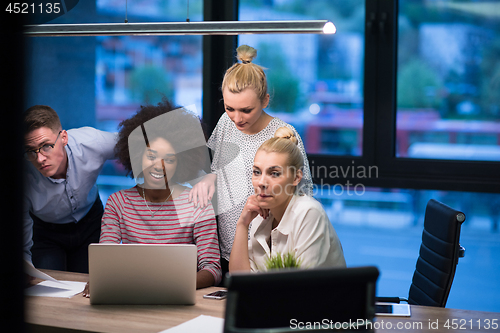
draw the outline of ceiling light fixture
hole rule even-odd
[[[38,37],[71,36],[110,36],[133,35],[229,35],[252,34],[331,34],[335,33],[336,29],[333,23],[326,20],[306,20],[302,21],[215,21],[193,22],[162,22],[140,23],[108,23],[86,24],[56,24],[26,25],[23,33],[27,36]]]

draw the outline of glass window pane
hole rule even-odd
[[[195,106],[190,109],[202,115],[202,36],[101,36],[97,37],[36,37],[26,39],[27,49],[26,108],[36,104],[50,105],[58,112],[64,129],[88,126],[116,133],[119,122],[131,116],[145,103],[156,103],[164,96],[171,99],[177,106]],[[188,10],[186,0],[128,1],[125,13],[125,1],[108,0],[81,1],[75,8],[51,23],[123,22],[126,14],[129,22],[185,21]],[[102,201],[106,202],[109,194],[134,185],[133,181],[125,176],[122,166],[115,160],[106,163],[97,181]],[[203,21],[203,0],[190,0],[189,5],[189,18],[194,21]]]
[[[177,105],[187,107],[202,117],[202,36],[104,36],[97,38],[95,72],[96,126],[102,130],[116,131],[119,122],[131,116],[145,103],[156,104],[165,96]],[[160,0],[156,1],[127,2],[127,15],[129,22],[185,21],[188,14],[187,2],[183,0],[169,1]],[[116,161],[108,161],[98,180],[101,197],[105,198],[116,191],[133,186],[135,182],[125,176],[121,165]],[[97,14],[118,18],[125,17],[125,1],[97,0]],[[194,21],[203,21],[203,0],[191,0],[189,4],[189,18]]]
[[[500,15],[500,3],[493,1],[464,0],[420,1],[400,0],[397,101],[398,103],[396,156],[414,158],[500,161]]]
[[[364,0],[346,1],[337,0],[306,2],[289,0],[268,1],[239,0],[239,20],[300,20],[323,19],[331,21],[336,25],[337,31],[335,35],[296,34],[276,35],[239,35],[239,45],[247,44],[257,49],[258,53],[255,63],[267,68],[266,73],[268,77],[271,100],[268,109],[269,113],[282,119],[295,127],[303,139],[308,153],[358,156],[362,155],[364,31]]]

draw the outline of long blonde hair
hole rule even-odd
[[[257,55],[257,50],[247,45],[242,45],[237,48],[237,59],[242,62],[237,62],[227,70],[224,76],[221,88],[223,92],[226,87],[231,93],[239,93],[248,88],[253,89],[261,102],[265,100],[267,95],[267,79],[263,67],[262,67],[251,62]]]
[[[281,127],[276,130],[274,137],[265,141],[258,149],[257,151],[264,151],[268,153],[274,152],[287,154],[288,158],[287,159],[288,167],[293,169],[296,173],[297,170],[302,170],[304,166],[304,160],[301,152],[298,146],[298,140],[294,132],[290,128],[286,127]]]

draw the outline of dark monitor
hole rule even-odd
[[[224,332],[228,333],[245,332],[295,332],[301,329],[313,332],[355,331],[362,332],[372,325],[366,325],[366,321],[372,322],[375,315],[375,304],[376,284],[379,274],[377,267],[368,267],[340,268],[321,268],[305,270],[286,270],[257,273],[234,273],[227,276],[226,283],[228,294],[226,305]]]

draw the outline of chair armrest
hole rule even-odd
[[[403,297],[376,297],[375,300],[377,302],[395,303],[399,304],[400,302],[404,302],[408,303],[408,299]]]
[[[466,250],[464,246],[463,248],[463,246],[459,244],[459,258],[463,258],[465,255],[465,250]]]

